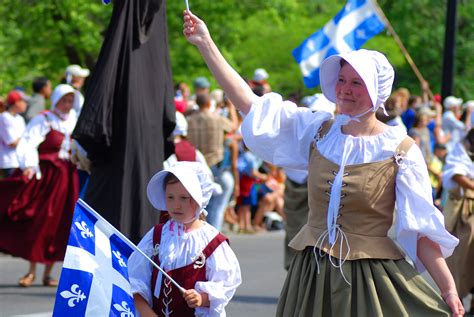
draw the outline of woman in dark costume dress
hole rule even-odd
[[[36,263],[42,263],[46,265],[42,281],[44,286],[57,286],[57,281],[50,276],[54,262],[63,260],[65,252],[75,203],[78,197],[78,181],[76,167],[69,161],[70,155],[71,135],[78,117],[72,109],[74,97],[74,89],[68,85],[58,85],[52,95],[52,106],[51,110],[38,115],[30,121],[18,146],[18,152],[20,167],[11,177],[0,181],[0,190],[2,194],[0,198],[0,250],[15,256],[21,257],[31,262],[28,273],[19,280],[19,285],[25,287],[29,286],[34,282],[36,273]]]

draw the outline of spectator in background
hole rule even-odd
[[[185,113],[187,106],[188,99],[189,95],[189,89],[185,83],[184,82],[180,82],[175,85],[175,95],[174,100],[176,108],[176,112],[177,111],[181,113]]]
[[[258,204],[258,196],[257,189],[259,188],[254,185],[258,182],[264,182],[270,179],[268,175],[259,171],[260,166],[262,161],[251,152],[248,149],[242,141],[243,151],[239,154],[238,163],[238,167],[240,174],[240,191],[237,200],[237,213],[239,220],[239,233],[256,233],[252,225],[252,216],[251,209]],[[263,214],[260,220],[260,222],[263,218]]]
[[[435,116],[435,112],[426,107],[424,107],[416,113],[414,118],[413,127],[408,131],[408,135],[414,139],[416,144],[420,147],[422,154],[427,164],[431,161],[432,153],[430,145],[431,143],[430,132],[427,126],[429,122],[431,116]]]
[[[19,163],[16,149],[21,137],[25,130],[25,121],[21,114],[23,114],[27,108],[27,104],[23,97],[22,93],[15,90],[12,90],[7,97],[6,111],[0,113],[0,179],[11,176],[12,172],[19,167]]]
[[[249,85],[252,89],[256,87],[262,87],[263,91],[263,95],[264,94],[271,92],[271,87],[267,81],[269,77],[269,75],[266,70],[262,68],[259,68],[254,71],[253,79],[249,82]]]
[[[442,117],[442,127],[445,134],[449,134],[450,138],[446,145],[448,153],[453,149],[456,144],[460,142],[464,137],[466,133],[470,128],[470,108],[466,109],[467,114],[464,122],[460,120],[461,116],[461,111],[462,99],[453,96],[449,96],[444,99],[443,103],[445,110]]]
[[[403,114],[408,108],[408,102],[410,97],[410,93],[408,89],[406,88],[399,88],[393,92],[392,97],[395,98]]]
[[[37,77],[33,79],[32,86],[33,92],[32,96],[28,99],[28,106],[26,112],[24,113],[24,117],[27,124],[33,117],[34,117],[46,109],[46,99],[50,98],[52,90],[52,86],[50,80],[46,77]]]
[[[407,108],[401,116],[401,118],[408,132],[413,127],[415,119],[416,113],[416,111],[422,103],[422,100],[420,96],[412,95],[408,98]]]
[[[469,122],[467,122],[466,117],[468,114],[468,110],[470,115],[470,127],[473,128],[474,126],[474,115],[472,114],[474,110],[474,100],[468,100],[470,101],[466,101],[463,105],[463,113],[460,120],[466,122],[467,125]]]
[[[434,147],[434,150],[432,158],[428,166],[429,175],[433,193],[433,198],[435,205],[441,208],[440,204],[440,200],[442,189],[442,173],[447,153],[445,145],[437,143]]]
[[[386,115],[383,110],[384,109],[379,108],[376,113],[377,119],[390,126],[401,126],[405,127],[400,115],[401,115],[401,108],[399,104],[399,99],[395,98],[393,94],[385,102]]]
[[[86,68],[82,68],[81,66],[77,65],[69,65],[66,69],[65,73],[66,83],[72,86],[75,90],[74,106],[73,108],[76,112],[79,117],[82,107],[84,103],[84,97],[81,92],[81,90],[85,82],[85,79],[90,75],[90,71]]]
[[[229,170],[221,170],[220,168],[224,158],[224,139],[225,133],[236,131],[236,123],[211,111],[211,99],[208,93],[201,93],[196,96],[196,102],[199,107],[199,112],[193,114],[188,117],[188,139],[193,144],[202,152],[213,173],[215,180],[222,188],[223,192],[220,194],[213,195],[209,203],[207,221],[217,229],[220,230],[222,224],[225,211],[234,187],[234,178]]]
[[[198,111],[199,111],[199,106],[197,103],[197,96],[203,94],[203,95],[208,94],[209,94],[210,90],[210,83],[206,77],[202,76],[196,78],[193,83],[194,93],[193,95],[189,97],[187,105],[186,115],[189,115]],[[210,108],[212,112],[215,110],[215,104],[213,100],[211,98],[211,101]]]

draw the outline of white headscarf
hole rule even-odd
[[[67,84],[61,84],[57,86],[56,87],[51,96],[51,101],[52,103],[51,107],[51,111],[55,109],[58,102],[62,97],[70,93],[74,94],[75,91],[73,87]]]
[[[215,186],[211,176],[205,166],[199,162],[194,162],[180,161],[174,165],[163,170],[155,174],[149,182],[147,188],[147,195],[149,200],[153,207],[159,210],[167,210],[166,205],[166,197],[164,180],[169,172],[175,175],[198,205],[199,207],[194,218],[198,218],[201,213],[207,214],[205,208],[208,204],[211,197],[215,189]]]
[[[379,107],[382,107],[385,113],[384,103],[390,95],[394,78],[394,71],[392,66],[384,55],[376,51],[362,49],[342,54],[330,56],[323,61],[320,71],[320,79],[322,92],[328,100],[336,103],[336,91],[335,89],[341,67],[340,61],[343,59],[352,66],[362,79],[366,86],[373,106],[372,111],[376,112]]]

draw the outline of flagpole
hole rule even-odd
[[[101,220],[110,225],[114,229],[115,229],[114,233],[118,235],[120,238],[126,242],[128,246],[143,256],[156,268],[167,278],[179,289],[182,294],[186,290],[182,287],[173,279],[159,266],[151,259],[140,249],[132,242],[118,230],[113,226],[99,214],[83,200],[79,198],[78,203],[88,210],[91,213],[100,220]]]
[[[423,90],[426,89],[429,95],[432,100],[434,97],[431,89],[427,86],[424,85],[428,82],[424,78],[412,59],[410,55],[396,32],[380,7],[377,2],[377,0],[369,0],[373,5],[375,9],[380,16],[384,22],[389,32],[393,37],[395,41],[401,50],[412,69],[420,82]]]

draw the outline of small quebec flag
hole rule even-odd
[[[293,50],[293,57],[300,66],[306,87],[311,88],[317,87],[320,83],[319,76],[319,69],[322,62],[326,57],[337,54],[344,53],[359,49],[367,40],[381,32],[385,27],[370,0],[348,0],[343,9],[321,29],[316,32],[309,37],[298,47]]]
[[[103,316],[134,317],[136,314],[128,276],[127,260],[133,251],[128,240],[118,231],[83,201],[79,199],[75,208],[68,244],[56,296],[53,316],[61,317],[86,316],[94,317]]]

